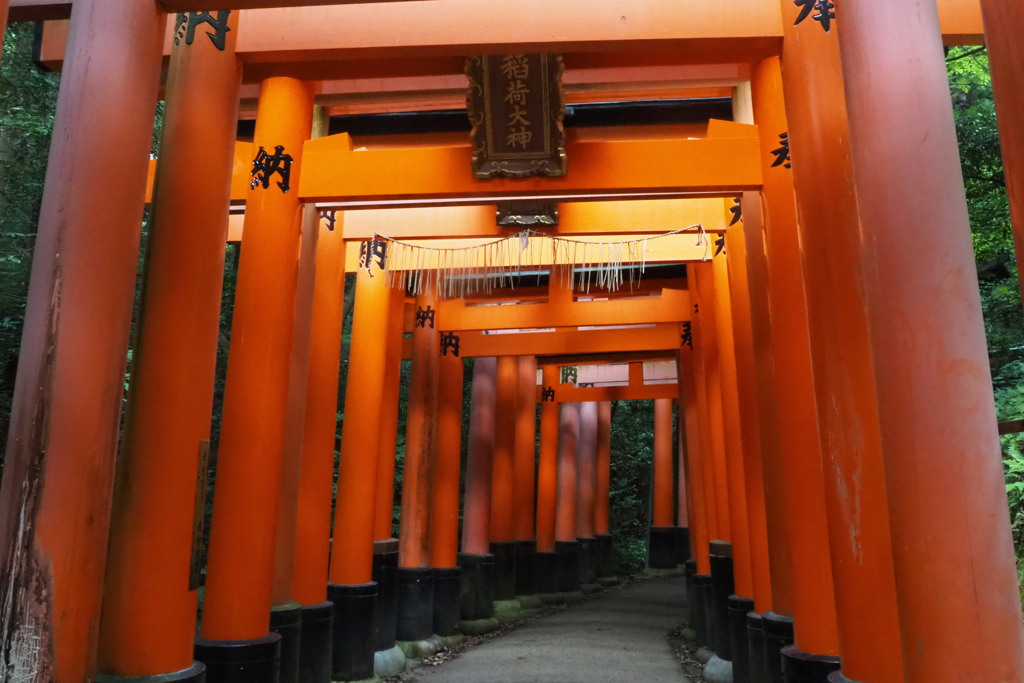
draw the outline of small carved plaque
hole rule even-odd
[[[509,54],[472,57],[467,60],[466,73],[470,84],[467,99],[467,109],[472,126],[471,141],[473,152],[471,163],[474,177],[480,179],[499,177],[558,177],[566,175],[565,133],[563,123],[565,105],[562,84],[563,63],[560,55],[546,54]]]
[[[537,226],[557,226],[559,218],[557,204],[551,203],[525,202],[512,202],[498,203],[496,217],[498,226],[530,227]]]

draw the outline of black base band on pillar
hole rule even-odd
[[[396,636],[398,641],[419,641],[428,639],[433,633],[433,620],[434,568],[409,568],[399,567],[397,571],[398,612]]]
[[[592,537],[579,537],[577,540],[579,545],[580,582],[583,584],[591,584],[596,583],[598,577],[597,566],[597,545],[596,538]]]
[[[98,673],[95,679],[98,683],[206,683],[206,666],[200,662],[194,662],[192,666],[183,670],[161,674],[142,676],[122,676]]]
[[[754,609],[754,600],[734,595],[730,595],[727,602],[729,633],[733,667],[733,683],[750,683],[750,669],[748,647],[747,620],[747,613]]]
[[[396,573],[398,565],[398,541],[393,539],[375,541],[374,548],[372,580],[377,583],[377,593],[374,623],[374,651],[388,651],[395,645],[397,624],[397,585]]]
[[[555,551],[557,559],[558,592],[575,592],[580,590],[580,566],[579,545],[578,541],[556,541]]]
[[[366,584],[346,585],[328,583],[328,598],[333,604],[332,647],[332,680],[356,681],[372,677],[374,662],[374,625],[377,583],[371,582]]]
[[[434,568],[433,624],[433,633],[444,637],[457,634],[461,610],[461,577],[462,571],[458,566],[449,568]]]
[[[516,542],[492,542],[489,547],[494,559],[494,600],[513,600],[516,596]]]
[[[244,640],[215,641],[197,637],[194,649],[194,658],[206,665],[206,680],[210,683],[277,683],[279,679],[280,648],[281,636],[276,633],[270,633],[260,638]]]
[[[299,682],[304,683],[331,683],[331,641],[333,610],[333,603],[325,602],[317,605],[303,606],[300,611],[302,624],[300,646]]]
[[[712,581],[712,599],[714,611],[714,630],[709,633],[712,647],[719,658],[728,661],[732,661],[728,614],[728,599],[734,590],[732,551],[731,543],[720,541],[710,541],[710,561]]]
[[[277,633],[281,636],[279,683],[300,683],[299,672],[301,632],[302,627],[301,614],[301,605],[295,602],[284,605],[271,607],[270,624],[270,631]]]
[[[690,543],[690,535],[688,527],[674,527],[675,531],[675,542],[674,546],[675,554],[675,560],[677,565],[684,565],[689,561],[691,556]]]
[[[652,569],[672,569],[676,567],[675,544],[675,538],[676,532],[675,527],[657,527],[653,526],[649,528],[648,545],[648,557],[647,566]]]
[[[715,640],[716,635],[719,631],[717,620],[718,620],[718,614],[715,608],[714,593],[712,582],[712,577],[709,573],[708,575],[697,575],[700,577],[706,577],[698,586],[700,593],[701,603],[703,607],[705,635],[706,637],[704,642],[708,649],[714,652],[717,646]]]
[[[827,679],[828,683],[861,683],[845,677],[842,673],[840,669],[836,671],[831,673]]]
[[[461,619],[471,621],[492,618],[494,614],[494,559],[492,554],[475,554],[459,553],[458,560],[462,571],[461,580]]]
[[[764,655],[764,621],[761,615],[751,610],[746,616],[748,658],[748,669],[750,683],[766,683]]]
[[[534,540],[521,540],[516,542],[516,595],[533,595],[537,593],[535,564],[536,544]]]
[[[690,625],[693,630],[696,642],[701,645],[708,645],[708,625],[705,604],[705,595],[708,591],[711,579],[710,575],[695,574],[687,579],[687,597],[689,608],[689,615]]]
[[[535,565],[536,591],[539,594],[549,594],[558,592],[558,566],[557,553],[553,552],[537,552],[534,558]]]
[[[781,651],[783,647],[790,645],[794,642],[794,636],[793,621],[791,617],[778,614],[772,611],[763,613],[764,639],[764,655],[765,679],[767,683],[782,683],[783,679],[781,656]]]
[[[614,576],[613,557],[613,547],[611,535],[595,535],[597,547],[597,565],[598,577],[601,578]]]
[[[785,683],[827,683],[829,675],[839,669],[839,658],[834,656],[818,655],[804,652],[791,645],[781,649],[783,676]]]

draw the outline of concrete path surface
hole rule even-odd
[[[467,650],[456,658],[437,667],[417,669],[409,680],[453,683],[588,683],[606,681],[648,683],[687,681],[667,639],[667,634],[681,623],[685,597],[685,585],[682,577],[639,582],[619,589],[613,588],[583,604],[571,607],[562,612],[531,620],[509,633]]]

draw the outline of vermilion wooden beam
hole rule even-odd
[[[678,398],[679,392],[678,383],[593,387],[580,387],[569,384],[560,384],[555,387],[555,403],[570,403],[596,401],[641,400],[667,398],[671,399]],[[537,395],[537,403],[543,402],[542,395],[543,388],[538,386]]]

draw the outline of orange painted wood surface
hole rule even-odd
[[[432,471],[429,566],[437,568],[457,567],[460,491],[461,437],[463,406],[463,359],[449,354],[440,358],[436,435],[437,441],[435,460]]]
[[[486,554],[490,552],[490,510],[492,461],[495,444],[495,418],[497,387],[497,359],[493,357],[477,358],[474,363],[469,426],[461,551],[468,554]]]
[[[513,500],[513,524],[515,541],[533,541],[535,537],[535,499],[537,446],[536,442],[537,422],[537,409],[535,397],[537,382],[537,364],[536,357],[532,355],[517,356],[517,390],[515,414],[515,444],[514,467],[515,486]]]
[[[515,500],[515,480],[516,425],[518,394],[518,359],[513,356],[500,356],[497,361],[497,396],[496,401],[494,445],[492,468],[490,526],[490,543],[515,541],[513,507]]]

